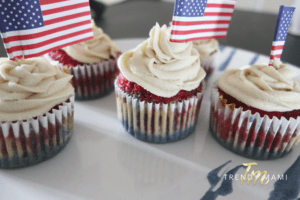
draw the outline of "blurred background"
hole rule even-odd
[[[238,0],[236,6],[237,9],[254,11],[258,12],[277,13],[278,13],[278,7],[284,3],[284,5],[293,5],[295,1],[300,1],[298,0]],[[111,5],[114,4],[119,3],[126,0],[98,0],[96,1],[101,2],[107,5]],[[171,2],[175,2],[175,0],[162,0],[160,1]]]
[[[270,55],[270,53],[276,25],[278,12],[281,5],[292,6],[296,7],[292,23],[286,41],[285,47],[282,56],[282,61],[290,63],[300,67],[300,0],[237,0],[236,6],[230,26],[227,37],[223,39],[218,40],[220,44],[248,50],[255,52],[259,54]],[[175,0],[90,0],[93,15],[97,25],[103,29],[112,39],[129,38],[147,38],[150,30],[157,21],[160,25],[169,24],[172,18]]]
[[[228,33],[227,38],[218,40],[220,44],[248,50],[255,52],[259,54],[270,55],[270,53],[280,5],[295,6],[296,9],[286,42],[282,57],[282,61],[290,63],[296,66],[300,66],[300,0],[237,0],[236,8],[234,12]],[[147,38],[149,35],[149,31],[157,22],[161,25],[165,24],[169,25],[172,20],[174,5],[175,0],[90,0],[90,4],[92,9],[92,15],[97,25],[113,39],[136,38]],[[6,53],[2,44],[0,44],[0,56],[5,57]]]

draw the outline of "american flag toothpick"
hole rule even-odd
[[[0,0],[0,27],[2,39],[9,58],[12,59],[28,58],[40,56],[57,49],[94,38],[91,23],[91,16],[89,4],[89,0],[8,0]]]
[[[274,58],[276,58],[280,59],[281,57],[284,46],[288,31],[294,11],[295,11],[295,7],[281,6],[279,11],[277,23],[275,33],[274,39],[272,45],[272,50],[271,50],[269,66],[273,66]]]
[[[200,40],[216,38],[224,38],[226,37],[229,26],[235,6],[236,0],[176,0],[174,8],[173,19],[172,21],[171,42],[186,42],[196,40]]]

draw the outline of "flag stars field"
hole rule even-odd
[[[1,25],[0,29],[3,42],[9,58],[19,58],[23,57],[28,58],[40,56],[57,49],[76,43],[91,39],[93,38],[93,33],[91,23],[89,0],[78,0],[74,1],[58,0],[39,0],[27,1],[19,0],[18,2],[14,2],[14,0],[0,0],[0,7],[3,8],[0,17]]]

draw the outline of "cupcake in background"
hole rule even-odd
[[[92,21],[92,26],[94,37],[93,39],[69,46],[65,47],[65,48],[53,51],[46,55],[46,58],[50,59],[50,61],[59,61],[60,67],[68,66],[70,74],[74,76],[72,82],[75,89],[75,94],[76,100],[87,100],[101,97],[113,90],[115,77],[118,75],[118,69],[116,63],[117,57],[121,54],[120,50],[112,40],[99,28]]]
[[[209,39],[207,40],[201,40],[193,41],[193,45],[198,51],[200,55],[201,67],[206,71],[207,75],[208,76],[213,73],[216,67],[215,64],[219,51],[219,44],[217,40],[215,39]]]
[[[286,65],[275,59],[273,66],[268,66],[268,64],[256,65],[251,66],[241,69],[232,69],[225,72],[219,79],[217,84],[213,89],[211,99],[211,104],[210,125],[212,133],[219,143],[228,149],[243,156],[255,159],[262,159],[264,160],[280,158],[287,154],[297,145],[300,140],[300,88],[298,83],[291,79],[298,75]]]
[[[70,83],[72,76],[61,71],[58,66],[52,65],[45,59],[41,58],[24,59],[12,61],[7,58],[0,58],[0,148],[0,168],[17,168],[29,166],[43,161],[52,157],[65,147],[73,133],[74,89]]]
[[[126,130],[132,135],[137,138],[144,141],[156,143],[166,143],[176,141],[187,137],[194,129],[197,121],[204,89],[204,79],[206,75],[205,71],[200,66],[199,54],[197,50],[193,48],[193,42],[183,43],[176,43],[170,42],[170,33],[166,25],[160,27],[157,23],[150,32],[150,38],[145,41],[135,49],[122,54],[118,61],[118,65],[120,72],[115,84],[117,100],[118,116]]]
[[[209,39],[205,40],[200,40],[192,41],[193,43],[193,47],[197,50],[200,55],[201,66],[205,71],[207,76],[206,77],[206,78],[211,74],[213,73],[216,66],[215,62],[219,53],[219,44],[217,40],[215,39]],[[171,33],[172,29],[172,22],[170,22],[169,25],[168,29]]]

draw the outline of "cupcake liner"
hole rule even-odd
[[[115,82],[115,88],[117,100],[118,116],[127,132],[128,132],[133,136],[140,140],[152,143],[166,143],[178,141],[188,136],[194,129],[196,125],[203,95],[203,92],[199,93],[195,96],[181,102],[176,101],[168,104],[158,103],[150,103],[143,101],[131,96],[120,89]]]
[[[69,99],[69,101],[65,102],[58,106],[58,109],[53,109],[43,115],[25,120],[12,121],[0,122],[0,168],[8,169],[25,167],[28,166],[33,165],[48,159],[54,156],[66,146],[73,132],[74,101],[74,93]]]
[[[240,108],[235,108],[233,104],[226,104],[223,99],[219,98],[218,88],[214,87],[212,91],[211,102],[210,125],[211,133],[218,142],[226,148],[233,152],[252,159],[265,160],[276,159],[282,157],[292,151],[292,149],[300,142],[300,117],[297,117],[297,119],[291,118],[288,121],[284,116],[279,119],[277,117],[269,118],[267,115],[260,117],[259,113],[251,114],[251,110],[243,111],[241,106]]]
[[[207,74],[207,76],[206,77],[214,72],[214,71],[216,67],[216,61],[219,54],[219,52],[213,52],[211,55],[206,58],[201,60],[200,63],[201,61],[201,66],[205,71]]]
[[[86,64],[82,66],[70,67],[69,66],[70,74],[73,75],[72,84],[75,90],[75,100],[89,100],[99,98],[104,96],[110,93],[113,89],[114,85],[114,81],[119,71],[117,66],[116,59],[109,59],[96,64]],[[48,55],[45,56],[48,60],[53,61]],[[61,69],[64,67],[61,63],[59,65]]]

